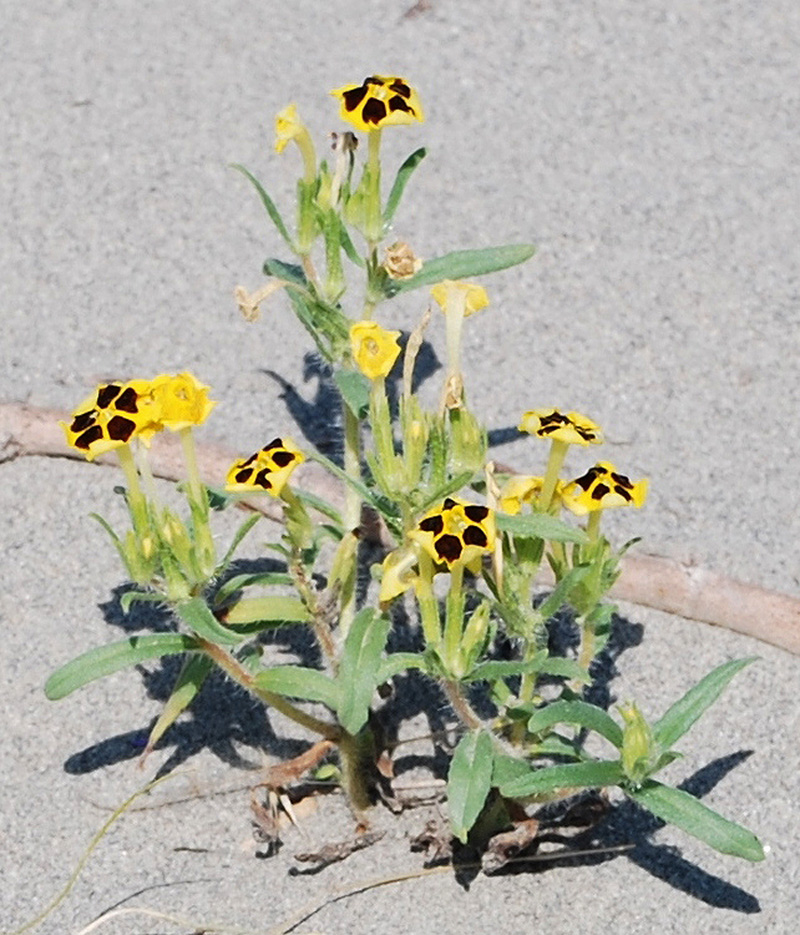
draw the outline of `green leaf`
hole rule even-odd
[[[431,260],[425,263],[419,273],[409,279],[401,280],[389,280],[386,285],[387,294],[391,295],[438,283],[446,279],[459,280],[499,271],[526,261],[535,253],[535,246],[528,244],[519,244],[479,249],[456,251]]]
[[[464,681],[494,681],[498,679],[539,671],[541,665],[546,657],[546,651],[540,651],[532,660],[524,661],[501,661],[491,660],[478,665],[464,677]]]
[[[341,245],[349,259],[355,264],[363,268],[366,266],[365,260],[358,252],[344,224],[340,222],[339,227],[339,237]]]
[[[293,488],[295,495],[305,504],[331,519],[339,528],[340,534],[343,527],[343,520],[339,510],[322,498],[307,491]]]
[[[572,724],[595,731],[611,742],[616,748],[621,749],[622,743],[622,729],[606,711],[583,701],[577,700],[570,701],[562,700],[548,704],[536,710],[528,721],[528,730],[532,733],[537,733],[558,723]]]
[[[369,380],[360,371],[348,370],[338,370],[334,375],[334,379],[343,399],[356,419],[363,419],[369,410],[370,390]]]
[[[293,579],[289,574],[281,572],[256,572],[236,575],[227,580],[219,587],[214,596],[214,606],[222,606],[229,596],[247,587],[254,586],[292,585]]]
[[[284,665],[270,668],[257,674],[253,681],[256,688],[284,696],[310,701],[323,703],[333,710],[338,707],[339,692],[335,681],[322,671],[301,666]]]
[[[308,610],[300,599],[288,596],[275,595],[271,596],[248,598],[243,598],[231,606],[225,613],[225,624],[230,625],[238,625],[259,622],[272,623],[276,622],[287,623],[307,622],[311,619]]]
[[[751,831],[723,817],[685,791],[664,785],[654,780],[647,780],[641,788],[634,791],[625,789],[629,797],[663,821],[673,824],[706,843],[719,852],[756,862],[764,859],[765,853],[759,840]]]
[[[181,619],[199,636],[214,643],[225,645],[236,645],[242,641],[242,635],[229,629],[219,622],[207,605],[203,598],[197,597],[177,605],[176,610]]]
[[[236,532],[227,551],[215,571],[216,576],[222,575],[230,564],[239,545],[246,535],[261,518],[261,514],[257,513],[247,518],[240,526]]]
[[[510,780],[500,786],[501,795],[512,798],[544,794],[563,789],[603,787],[618,784],[624,777],[619,761],[590,761],[587,762],[546,767],[529,771],[527,775]]]
[[[495,752],[494,757],[491,783],[493,787],[500,788],[506,784],[527,777],[530,772],[530,767],[527,761],[505,754]]]
[[[290,248],[294,249],[293,241],[279,212],[273,201],[256,177],[240,164],[231,164],[231,167],[246,177],[253,185],[258,193],[265,208],[268,214],[276,228]]]
[[[574,660],[556,656],[549,656],[539,667],[540,674],[561,677],[588,684],[592,681],[586,669]]]
[[[292,284],[305,291],[309,289],[309,284],[301,265],[286,262],[276,258],[268,258],[263,265],[263,270],[266,275],[278,278]]]
[[[362,498],[382,514],[385,514],[385,507],[381,500],[377,497],[359,480],[351,476],[335,463],[317,451],[308,451],[306,454],[308,460],[313,460],[323,465],[333,475],[357,491]]]
[[[380,672],[384,648],[390,627],[389,620],[376,614],[375,609],[367,607],[358,612],[351,623],[344,645],[336,681],[339,693],[337,716],[340,723],[349,734],[356,734],[367,721],[370,704],[374,690],[381,681]]]
[[[453,833],[462,843],[466,843],[468,834],[481,812],[491,787],[494,759],[491,739],[488,733],[481,731],[474,731],[464,735],[455,750],[448,773],[447,786],[448,809]]]
[[[460,473],[441,486],[432,494],[428,496],[419,508],[419,512],[424,512],[436,503],[440,503],[447,497],[461,490],[474,476],[474,472],[470,471],[466,471]]]
[[[409,669],[414,668],[427,671],[428,667],[426,658],[423,654],[410,652],[397,652],[389,655],[382,661],[378,670],[377,685],[387,681],[394,676]]]
[[[758,657],[750,657],[723,664],[713,670],[668,709],[666,713],[652,726],[654,739],[663,750],[669,750],[680,737],[685,734],[704,712],[718,697],[734,676],[742,669],[754,661]]]
[[[554,589],[548,596],[537,608],[542,619],[546,621],[553,617],[566,602],[569,592],[586,577],[592,567],[588,565],[580,565],[573,568],[559,581]]]
[[[190,636],[177,633],[160,633],[141,636],[136,636],[104,646],[95,648],[79,656],[60,668],[49,677],[45,685],[45,693],[49,700],[59,700],[83,685],[130,665],[134,665],[149,660],[197,649],[197,641]]]
[[[213,666],[213,661],[207,656],[200,654],[192,654],[187,657],[176,681],[171,694],[165,704],[159,717],[151,730],[143,756],[149,754],[166,731],[195,698]]]
[[[426,155],[425,147],[418,149],[409,156],[399,168],[388,198],[383,215],[385,225],[389,224],[398,207],[406,186],[415,169]]]
[[[551,514],[539,513],[520,515],[511,515],[499,512],[496,515],[497,528],[515,537],[532,538],[539,538],[551,541],[586,543],[588,539],[585,532],[581,529],[570,526]]]
[[[163,594],[139,591],[140,590],[132,589],[123,594],[120,599],[120,606],[124,614],[129,614],[131,605],[135,602],[158,603],[166,604],[166,600]]]

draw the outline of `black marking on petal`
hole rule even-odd
[[[463,534],[463,540],[466,545],[472,545],[484,548],[488,546],[488,540],[486,535],[480,527],[475,525],[470,525],[465,530]]]
[[[573,427],[578,434],[585,440],[591,442],[595,440],[597,436],[595,432],[588,428],[583,427],[573,423]]]
[[[627,502],[632,502],[632,497],[631,493],[629,489],[621,485],[614,485],[614,492]]]
[[[270,490],[273,486],[269,478],[270,471],[265,468],[258,472],[252,482],[265,490]]]
[[[392,112],[402,111],[408,113],[414,114],[413,108],[410,107],[404,98],[398,95],[394,95],[389,99],[388,104],[389,111]]]
[[[468,519],[476,523],[480,523],[484,521],[489,514],[489,510],[487,507],[479,505],[469,505],[464,508],[464,512]]]
[[[386,82],[381,76],[374,75],[364,79],[363,85],[366,91],[370,85],[374,85],[380,87],[385,86]]]
[[[369,91],[366,86],[370,79],[366,79],[364,85],[344,92],[342,95],[346,111],[350,112],[354,111],[361,103]]]
[[[285,467],[293,462],[297,458],[294,454],[285,450],[280,450],[272,454],[272,461],[279,467]]]
[[[85,450],[89,450],[92,443],[102,438],[102,430],[99,425],[94,425],[75,440],[74,445],[77,448]]]
[[[97,404],[99,408],[104,409],[108,407],[121,391],[121,385],[111,383],[98,389],[97,396]]]
[[[110,419],[107,425],[107,431],[110,438],[116,441],[120,441],[127,442],[134,432],[136,428],[135,422],[122,416],[117,415]]]
[[[266,453],[273,449],[278,448],[283,448],[283,440],[279,437],[277,437],[261,449]]]
[[[127,387],[114,402],[114,407],[119,410],[131,413],[138,413],[138,395],[132,387]]]
[[[446,534],[434,541],[434,548],[437,554],[448,563],[452,563],[458,559],[462,552],[462,545],[460,540],[457,536]]]
[[[389,89],[406,98],[411,96],[411,88],[399,78],[395,78],[389,86]]]
[[[616,472],[611,472],[610,475],[611,479],[615,482],[615,484],[626,488],[630,491],[634,486],[628,477]]]
[[[240,469],[247,467],[257,460],[259,452],[253,454],[246,459],[240,460],[237,464]]]
[[[237,471],[234,477],[234,481],[238,484],[246,484],[253,473],[251,469],[242,465],[241,469]]]
[[[443,505],[443,510],[451,510],[457,506],[457,503],[453,499],[448,497],[444,500]]]
[[[89,411],[76,415],[70,426],[70,431],[77,433],[82,432],[90,426],[95,423],[97,414],[96,410],[89,410]]]
[[[553,410],[553,412],[548,415],[540,417],[540,423],[543,428],[546,426],[562,426],[570,423],[570,419],[566,416],[562,414],[557,410]]]
[[[376,98],[370,98],[364,105],[362,112],[362,118],[364,123],[378,125],[387,117],[387,109],[384,102]]]
[[[601,501],[606,495],[610,493],[610,487],[603,482],[599,482],[591,492],[591,499],[598,501]]]
[[[431,532],[435,535],[439,535],[444,530],[444,523],[442,517],[437,514],[422,520],[419,524],[419,529],[426,532]]]
[[[594,482],[606,472],[601,468],[596,466],[591,468],[583,475],[575,480],[576,484],[581,487],[584,491],[588,491]]]

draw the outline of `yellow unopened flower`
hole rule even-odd
[[[597,444],[602,443],[602,432],[599,426],[591,420],[577,412],[562,413],[556,409],[535,409],[524,413],[518,430],[544,438],[580,445]]]
[[[359,131],[366,132],[379,129],[385,126],[410,124],[416,121],[424,122],[424,115],[417,92],[401,77],[373,75],[364,79],[362,85],[347,85],[329,92],[340,100],[340,118],[354,126]]]
[[[152,379],[150,392],[160,425],[173,431],[179,431],[193,425],[200,425],[205,421],[217,402],[208,398],[209,386],[202,384],[188,371],[176,375],[162,374]]]
[[[542,492],[545,478],[541,476],[516,475],[509,478],[504,484],[499,494],[499,509],[506,514],[515,515],[521,512],[523,504],[533,504]],[[554,496],[559,497],[563,488],[563,482],[557,481]]]
[[[456,311],[464,317],[467,317],[489,305],[489,300],[485,289],[481,286],[460,281],[445,280],[431,288],[431,294],[445,314]]]
[[[482,505],[472,504],[452,498],[446,498],[440,507],[428,512],[408,534],[411,539],[421,545],[436,563],[444,563],[449,569],[458,564],[466,565],[474,573],[479,569],[482,556],[493,551],[496,535],[494,510]]]
[[[275,149],[277,153],[281,153],[289,142],[298,138],[306,129],[298,114],[296,104],[291,103],[278,113],[275,118],[275,130],[276,134]]]
[[[279,496],[295,468],[305,460],[303,453],[295,447],[290,439],[276,438],[248,458],[237,460],[228,471],[225,488],[228,492],[244,492],[265,491],[275,498]]]
[[[615,466],[609,462],[599,462],[583,475],[565,486],[561,494],[564,505],[574,513],[581,516],[591,512],[608,508],[631,505],[641,507],[646,499],[648,484],[647,478],[634,483],[626,476],[618,472]]]
[[[382,564],[382,574],[378,600],[381,605],[390,601],[412,587],[418,576],[415,569],[418,559],[415,547],[407,545],[389,553],[385,558]]]
[[[371,380],[386,377],[390,372],[400,352],[399,340],[400,331],[388,331],[372,321],[361,321],[353,324],[350,329],[351,348],[353,357],[360,370]]]
[[[69,422],[61,422],[69,445],[82,453],[90,461],[99,455],[127,444],[136,436],[146,441],[160,429],[150,393],[150,381],[134,380],[126,382],[113,382],[98,386],[95,393],[74,410]]]

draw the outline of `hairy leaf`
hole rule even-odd
[[[372,694],[381,680],[380,672],[384,649],[390,626],[388,619],[376,614],[375,609],[367,607],[358,612],[352,622],[345,641],[336,681],[339,693],[337,713],[339,722],[350,734],[356,734],[367,721]]]
[[[448,808],[453,832],[462,843],[466,842],[468,834],[481,812],[492,784],[493,758],[492,740],[485,731],[474,731],[464,735],[455,750],[448,773],[447,786]]]

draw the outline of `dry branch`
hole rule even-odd
[[[624,557],[622,564],[622,573],[611,594],[618,599],[721,627],[750,636],[800,655],[800,599],[737,581],[729,577],[663,557],[640,555]],[[79,453],[67,447],[58,420],[67,418],[65,413],[12,402],[0,404],[0,463],[25,456],[65,457],[84,461]],[[155,476],[178,481],[184,473],[180,442],[177,437],[164,432],[153,439],[151,450],[152,469]],[[316,463],[306,461],[296,473],[299,485],[334,503],[342,503],[342,491],[338,482]],[[200,471],[205,481],[214,486],[221,484],[227,470],[237,455],[216,444],[201,444],[198,449]],[[280,521],[282,514],[278,503],[254,497],[248,504],[272,520]],[[116,464],[114,454],[98,457],[94,463]]]

